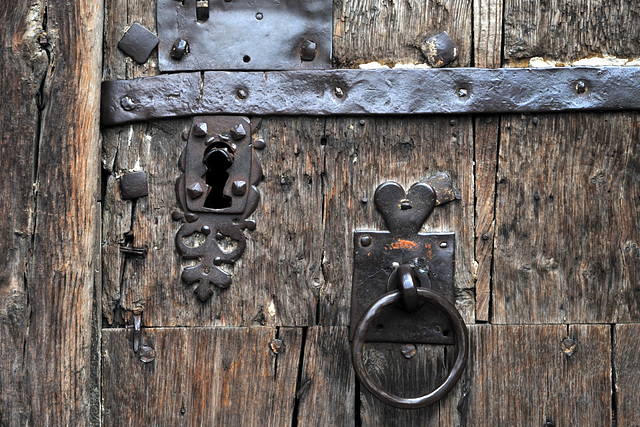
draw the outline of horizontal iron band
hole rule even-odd
[[[597,68],[567,67],[538,69],[520,68],[486,69],[470,68],[395,70],[359,70],[355,69],[257,72],[231,72],[221,71],[169,74],[139,79],[104,82],[102,86],[102,124],[106,126],[136,121],[184,116],[222,114],[261,115],[382,115],[541,112],[588,110],[640,110],[640,67],[607,67]]]

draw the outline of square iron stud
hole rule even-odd
[[[232,191],[234,195],[241,196],[245,194],[247,190],[247,184],[245,181],[239,180],[238,181],[234,181],[232,187]]]
[[[200,197],[203,193],[204,192],[199,182],[195,182],[187,187],[187,192],[190,198],[193,199]]]
[[[125,174],[120,178],[121,196],[122,200],[136,199],[142,197],[148,196],[148,184],[146,174],[143,170],[138,172],[133,172]]]
[[[143,26],[136,22],[135,22],[124,35],[118,44],[118,47],[135,61],[140,64],[144,64],[149,58],[153,49],[159,44],[159,38]]]
[[[239,140],[245,137],[246,135],[246,130],[242,124],[238,124],[238,125],[234,127],[230,130],[230,134],[234,141],[235,140]]]

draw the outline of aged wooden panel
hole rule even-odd
[[[337,68],[352,68],[364,63],[375,62],[391,66],[397,63],[426,63],[418,47],[428,38],[443,31],[448,32],[458,49],[458,58],[451,66],[471,66],[471,50],[472,30],[471,26],[472,4],[471,0],[413,0],[398,2],[383,0],[363,0],[349,1],[339,0],[334,2],[334,40],[333,53],[334,63]]]
[[[474,44],[474,62],[476,67],[497,68],[501,67],[503,14],[503,0],[477,0],[473,2]]]
[[[308,328],[303,356],[303,365],[296,395],[299,402],[299,409],[297,421],[297,426],[345,426],[354,424],[356,403],[355,375],[352,369],[347,327],[315,327]]]
[[[468,367],[453,392],[440,402],[442,426],[458,425],[462,426],[493,425],[516,426],[525,425],[588,426],[608,426],[612,424],[611,335],[609,325],[528,325],[522,326],[472,325],[470,329],[471,352]]]
[[[638,393],[638,386],[640,379],[639,371],[640,361],[640,354],[637,349],[640,341],[640,325],[636,324],[615,325],[614,363],[617,399],[617,420],[619,426],[623,426],[636,427],[640,426],[640,396]]]
[[[302,329],[272,328],[193,328],[143,329],[143,344],[155,349],[155,360],[145,364],[133,353],[129,331],[122,329],[105,330],[103,334],[103,422],[104,426],[137,425],[212,425],[281,426],[290,424],[294,406],[296,382],[302,335]],[[283,340],[284,346],[274,346],[273,339]],[[276,355],[272,348],[279,348]]]
[[[416,354],[410,357],[411,352],[405,350],[407,357],[403,353],[403,344],[377,343],[370,343],[365,350],[365,364],[371,376],[386,390],[396,395],[404,397],[415,397],[425,395],[443,383],[447,374],[445,363],[445,346],[416,345]],[[439,404],[415,410],[398,409],[382,403],[365,388],[361,385],[360,392],[360,398],[361,402],[360,415],[362,426],[398,426],[441,425]]]
[[[476,321],[488,321],[490,312],[491,285],[492,275],[491,271],[493,259],[493,246],[495,226],[495,205],[496,175],[498,148],[500,117],[487,116],[475,118],[475,204],[475,258],[477,263],[476,278]]]
[[[640,30],[640,4],[634,0],[505,0],[504,32],[505,36],[504,57],[507,62],[515,65],[520,60],[538,56],[560,61],[569,62],[596,55],[610,55],[622,58],[638,58],[640,54],[640,46],[637,36]]]
[[[594,114],[519,116],[507,116],[502,119],[496,219],[495,267],[493,293],[494,321],[498,323],[553,323],[637,321],[640,301],[635,285],[640,269],[639,245],[640,237],[640,212],[637,202],[640,190],[640,153],[636,142],[640,136],[640,117],[637,112],[604,115]]]
[[[4,2],[0,9],[0,74],[2,81],[0,124],[2,139],[0,144],[2,195],[0,202],[1,225],[0,263],[0,425],[85,425],[97,422],[99,416],[98,363],[92,364],[91,352],[96,351],[99,338],[94,316],[94,293],[99,282],[98,269],[99,168],[96,160],[99,153],[98,113],[103,9],[101,3],[82,1],[72,3],[36,1],[18,4]]]

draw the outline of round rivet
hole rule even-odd
[[[336,97],[341,98],[344,96],[344,92],[341,87],[336,87],[334,92]]]
[[[135,108],[135,104],[131,97],[126,96],[121,99],[120,103],[122,108],[126,111],[130,111],[134,109]]]
[[[239,89],[237,92],[237,97],[241,99],[246,99],[248,95],[248,93],[243,89]]]
[[[411,344],[406,344],[402,346],[401,351],[403,355],[406,359],[410,359],[414,357],[417,353],[417,349],[415,345]]]
[[[446,248],[448,247],[448,243],[446,242],[441,242],[440,245],[441,248]]]
[[[209,226],[203,226],[201,229],[201,233],[208,236],[211,232],[211,230]]]
[[[468,89],[464,88],[462,88],[458,89],[458,93],[457,91],[459,97],[464,98],[462,97],[467,97],[469,92],[468,93]]]
[[[370,236],[363,236],[360,242],[363,247],[365,247],[369,246],[372,242],[372,240]]]
[[[214,262],[213,260],[214,265],[219,266],[222,264],[222,260],[221,257],[215,257]]]
[[[266,147],[266,143],[265,143],[264,139],[255,139],[257,140],[253,141],[253,146],[255,149],[262,150]]]
[[[263,13],[259,12],[257,14],[256,12],[255,18],[258,20],[262,20],[264,16]]]
[[[576,83],[575,87],[575,91],[579,94],[584,94],[587,90],[587,85],[585,81],[581,80],[580,80]]]
[[[490,237],[489,234],[485,233],[483,233],[481,237],[483,239],[481,240],[487,241],[489,238]]]

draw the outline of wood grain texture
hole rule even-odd
[[[103,8],[100,2],[56,2],[35,1],[25,4],[4,3],[0,8],[0,76],[2,81],[0,123],[1,134],[0,155],[4,164],[0,174],[3,189],[0,210],[3,220],[0,226],[0,369],[0,425],[85,425],[98,422],[99,410],[98,377],[99,365],[92,365],[91,353],[99,339],[93,316],[94,293],[97,285],[99,226],[99,131],[98,122]]]
[[[212,425],[275,426],[290,425],[294,407],[297,370],[300,353],[302,330],[282,328],[218,328],[143,329],[143,344],[153,347],[156,354],[155,360],[145,365],[132,351],[130,332],[123,329],[110,329],[103,332],[103,426],[140,425]],[[276,338],[283,340],[285,349],[276,355],[270,348],[270,341]]]
[[[640,4],[634,0],[506,0],[504,7],[504,59],[516,65],[518,60],[539,56],[548,59],[567,62],[598,55],[610,55],[623,58],[640,58],[640,45],[638,36],[640,28]]]
[[[640,341],[640,325],[636,324],[623,324],[615,326],[615,355],[614,362],[616,377],[617,409],[617,421],[619,426],[637,427],[640,426],[640,396],[638,393],[638,386],[640,379],[640,354],[637,349]]]
[[[471,0],[411,0],[399,2],[384,0],[363,0],[349,1],[339,0],[334,2],[334,32],[333,53],[334,65],[338,68],[354,68],[363,63],[376,62],[392,66],[398,63],[422,63],[426,62],[418,47],[422,43],[428,38],[443,31],[449,34],[458,50],[458,59],[450,66],[470,66],[472,51]]]
[[[612,422],[611,399],[612,382],[610,361],[611,337],[609,325],[535,325],[513,326],[491,325],[470,325],[471,349],[469,363],[462,377],[452,392],[440,402],[441,426],[522,426],[527,425],[585,426],[589,425],[610,426]],[[576,347],[566,346],[562,342],[567,338],[573,339]],[[423,425],[416,422],[410,425]]]
[[[395,343],[368,343],[365,348],[365,365],[372,378],[384,389],[393,394],[403,397],[416,397],[425,395],[435,389],[444,382],[446,374],[445,357],[445,346],[416,345],[416,354],[410,358],[406,358],[402,352],[403,344]],[[433,426],[441,425],[439,404],[437,403],[428,407],[414,410],[398,409],[382,403],[363,386],[360,386],[360,396],[361,401],[360,414],[362,426],[395,426],[399,427],[425,425]]]
[[[355,373],[351,365],[350,348],[348,337],[348,328],[340,327],[322,326],[324,327],[310,327],[307,332],[303,360],[303,365],[296,395],[299,402],[299,409],[297,421],[297,426],[338,426],[353,425],[355,417],[356,398],[355,385]]]
[[[605,323],[637,321],[640,301],[636,290],[640,269],[640,214],[637,202],[640,190],[640,152],[636,143],[640,137],[640,117],[637,113],[595,114],[573,114],[539,115],[537,125],[531,116],[506,116],[502,119],[497,201],[493,297],[494,323]]]
[[[475,219],[475,259],[477,263],[476,278],[476,321],[489,321],[491,290],[494,234],[495,226],[495,207],[496,175],[500,122],[500,118],[488,116],[475,118]]]
[[[474,41],[474,62],[476,67],[493,68],[497,68],[501,67],[503,18],[503,0],[475,0],[473,3],[473,21],[474,27],[473,31]]]

